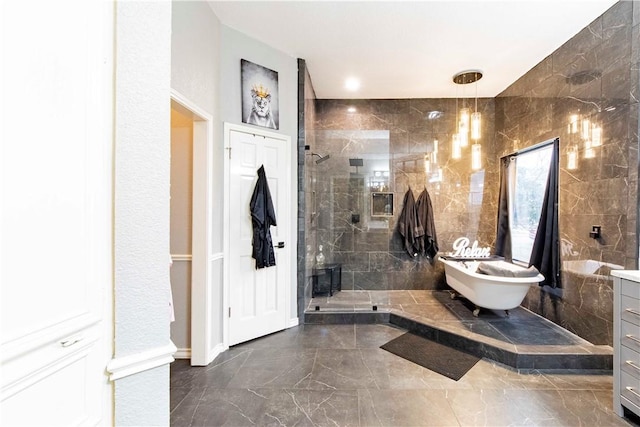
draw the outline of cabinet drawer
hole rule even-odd
[[[630,281],[623,279],[619,282],[621,282],[621,294],[640,300],[640,283]]]
[[[640,381],[625,372],[621,372],[620,377],[620,394],[635,405],[640,407]]]
[[[620,358],[621,370],[625,372],[631,376],[636,378],[639,385],[640,385],[640,352],[632,350],[624,346],[620,346]]]
[[[622,321],[620,326],[621,330],[620,341],[622,345],[627,347],[635,351],[640,352],[640,326],[631,323],[626,321]]]
[[[640,300],[635,299],[625,295],[621,295],[620,305],[621,311],[621,318],[626,321],[630,322],[636,325],[640,325]]]

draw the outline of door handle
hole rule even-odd
[[[81,336],[75,336],[77,337],[69,338],[68,338],[60,342],[60,345],[65,348],[68,347],[69,347],[83,340],[85,338]]]
[[[285,246],[285,242],[278,242],[277,247],[278,248],[284,248]]]

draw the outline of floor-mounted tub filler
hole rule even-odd
[[[522,302],[530,287],[544,280],[544,276],[534,270],[515,265],[502,260],[457,260],[440,257],[439,259],[444,263],[447,284],[455,290],[451,298],[457,297],[456,292],[472,302],[476,307],[473,312],[473,316],[478,316],[481,307],[494,310],[505,310],[508,315],[508,310],[518,307]],[[480,265],[480,270],[496,274],[484,274],[477,271]]]

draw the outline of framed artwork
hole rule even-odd
[[[274,129],[279,129],[279,107],[278,84],[278,74],[277,72],[243,59],[241,59],[241,80],[242,102],[242,122],[258,126]]]

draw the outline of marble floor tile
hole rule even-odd
[[[407,331],[391,325],[360,324],[355,326],[356,348],[377,348],[391,340],[398,337]]]
[[[325,391],[284,389],[270,394],[266,400],[263,415],[258,419],[256,426],[325,426],[329,427],[342,426],[360,426],[358,413],[352,409],[358,407],[358,396],[356,390],[329,390]],[[256,391],[260,393],[261,389]]]
[[[482,359],[457,382],[475,390],[492,389],[510,390],[515,389],[555,389],[556,387],[550,379],[541,372],[536,370],[527,370],[519,371],[488,359]]]
[[[386,390],[438,390],[464,388],[469,388],[470,386],[461,381],[456,381],[407,360],[385,350],[379,348],[377,349],[371,349],[367,352],[363,352],[363,359],[366,366],[372,374],[377,389]]]
[[[318,349],[313,348],[305,349],[288,349],[284,351],[278,348],[252,350],[244,365],[235,374],[228,384],[226,388],[280,388],[285,387],[294,388],[307,379],[312,371]]]
[[[250,350],[241,350],[231,349],[222,354],[207,366],[201,366],[191,367],[188,360],[181,360],[175,361],[172,365],[172,375],[170,379],[170,383],[171,387],[225,387],[245,363],[251,352]]]
[[[535,400],[530,397],[532,392],[528,390],[481,389],[483,390],[452,390],[447,395],[447,400],[453,410],[461,426],[523,426],[554,425],[554,415]]]
[[[205,389],[201,396],[193,413],[191,420],[190,426],[227,426],[231,427],[252,426],[256,426],[265,413],[266,402],[273,393],[273,390],[261,390],[257,391],[249,389]],[[181,408],[176,408],[176,412]]]
[[[360,425],[366,426],[460,426],[453,411],[448,403],[445,391],[423,390],[358,390]]]
[[[352,324],[339,324],[337,325],[304,325],[300,327],[304,332],[300,334],[298,341],[306,348],[331,348],[356,349],[356,327]]]
[[[428,303],[423,303],[419,304],[413,303],[408,303],[406,304],[401,304],[402,311],[406,313],[423,317],[429,320],[436,321],[459,320],[459,317],[453,312],[445,306]]]
[[[561,371],[555,370],[546,372],[542,371],[542,375],[547,378],[554,388],[562,390],[612,390],[613,386],[613,377],[610,371],[592,371],[588,374],[578,370],[571,370]]]
[[[372,388],[377,388],[373,374],[364,362],[362,352],[367,352],[368,349],[347,350],[341,349],[318,349],[316,358],[311,375],[306,383],[300,384],[299,388],[304,388],[305,386],[310,389],[352,390]]]
[[[171,425],[178,427],[203,426],[378,426],[393,427],[416,426],[513,426],[524,425],[547,426],[637,426],[612,412],[612,375],[610,371],[554,370],[517,370],[487,359],[481,360],[457,382],[383,350],[378,347],[404,333],[403,329],[387,324],[346,325],[302,325],[234,347],[219,355],[208,367],[190,367],[188,360],[178,360],[171,365]]]

